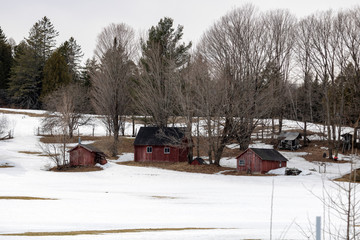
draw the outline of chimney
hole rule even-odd
[[[81,144],[81,137],[79,137],[78,142],[78,144]]]

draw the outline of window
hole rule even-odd
[[[150,146],[148,146],[146,152],[148,153],[152,153],[152,147]]]
[[[245,166],[245,160],[239,159],[239,166]]]
[[[164,154],[170,154],[170,148],[168,147],[164,147]]]

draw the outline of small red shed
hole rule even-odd
[[[246,150],[236,158],[237,160],[237,169],[239,172],[258,173],[265,173],[271,170],[287,166],[287,160],[284,156],[274,149],[249,148]]]
[[[137,162],[145,162],[149,161],[158,162],[186,162],[189,149],[188,150],[187,143],[184,133],[184,129],[175,127],[166,127],[162,128],[156,127],[141,127],[138,133],[134,142],[134,160]]]
[[[95,147],[91,145],[86,145],[81,143],[76,146],[70,150],[68,151],[70,155],[70,160],[69,162],[70,166],[91,166],[96,164],[97,163],[101,163],[99,164],[103,165],[107,163],[106,156],[104,153]]]

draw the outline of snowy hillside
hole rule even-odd
[[[304,170],[301,176],[232,176],[217,174],[212,175],[178,172],[152,168],[124,166],[110,161],[103,171],[91,172],[51,172],[45,170],[50,161],[46,157],[23,152],[39,152],[39,138],[35,134],[42,118],[18,114],[5,114],[8,118],[15,137],[10,140],[0,141],[0,165],[11,165],[15,167],[0,169],[0,239],[9,240],[36,239],[31,236],[8,236],[3,234],[13,234],[44,232],[35,238],[40,240],[61,239],[103,239],[107,240],[132,239],[269,239],[270,226],[271,194],[274,187],[273,224],[273,239],[307,239],[301,232],[315,222],[315,217],[323,214],[323,206],[316,196],[321,196],[322,187],[332,185],[328,179],[350,171],[350,163],[328,165],[326,174],[318,173],[319,165],[308,162],[302,157],[306,152],[281,152],[289,161],[288,166]],[[73,231],[85,231],[79,235],[68,235],[50,236],[49,232],[70,232]],[[105,135],[105,130],[100,121],[94,122],[96,135]],[[45,200],[6,199],[5,196],[14,196],[44,198]],[[222,159],[222,165],[235,167],[235,159]],[[81,134],[92,133],[93,126],[80,129]],[[119,160],[132,158],[132,154],[125,154]],[[95,230],[99,230],[101,235],[89,234]],[[131,229],[149,229],[136,231]],[[114,230],[114,234],[107,231]]]

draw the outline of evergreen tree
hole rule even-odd
[[[41,106],[39,98],[42,91],[42,84],[44,73],[44,68],[46,61],[51,55],[56,43],[54,38],[59,35],[47,17],[44,17],[34,24],[29,33],[29,37],[26,39],[26,43],[21,43],[21,45],[18,49],[15,58],[15,63],[12,69],[12,76],[9,84],[9,88],[13,101],[21,107],[32,108],[40,108]]]
[[[68,65],[65,58],[62,54],[61,52],[61,48],[60,48],[52,54],[48,60],[46,62],[44,68],[44,77],[42,85],[42,89],[41,96],[42,98],[61,87],[61,86],[65,86],[69,84],[72,80],[71,73],[70,73]]]
[[[80,45],[77,44],[76,40],[72,37],[67,41],[66,41],[61,45],[59,49],[61,53],[64,57],[69,69],[69,73],[71,74],[72,81],[76,82],[80,80],[80,67],[81,59],[83,56]]]
[[[81,84],[86,87],[89,88],[91,87],[91,76],[94,75],[99,66],[97,65],[95,57],[91,59],[87,59],[85,63],[85,65],[81,70],[80,81],[81,79]]]
[[[10,44],[8,44],[7,39],[0,26],[0,90],[4,90],[8,88],[8,83],[10,76],[10,71],[13,59],[12,58],[12,50]]]
[[[184,67],[189,58],[189,51],[191,44],[180,43],[183,33],[183,26],[178,26],[176,30],[173,27],[173,19],[165,17],[159,21],[158,25],[150,28],[148,34],[148,38],[145,42],[143,39],[141,44],[142,52],[142,57],[140,60],[142,71],[138,84],[137,96],[139,109],[142,113],[153,117],[153,123],[158,126],[163,127],[167,125],[168,117],[174,113],[176,102],[173,86],[178,85],[173,81],[179,81],[180,69]],[[152,98],[152,103],[147,100]]]
[[[37,59],[42,68],[45,64],[46,60],[51,56],[52,52],[56,45],[56,41],[55,39],[58,35],[58,33],[55,29],[53,25],[45,15],[43,18],[34,24],[29,33],[29,37],[26,40],[28,44],[35,52]]]
[[[146,42],[142,41],[142,48],[143,54],[142,63],[146,64],[146,61],[149,60],[152,51],[157,51],[162,58],[164,64],[165,66],[166,60],[170,60],[170,59],[174,61],[176,67],[180,67],[184,65],[189,59],[189,54],[188,52],[192,45],[191,42],[187,45],[184,43],[180,44],[179,42],[182,38],[183,34],[183,26],[179,25],[176,30],[173,27],[173,19],[166,17],[160,20],[157,26],[152,26],[149,30],[148,34],[149,34],[148,38]]]
[[[14,64],[12,68],[12,75],[10,79],[9,86],[9,91],[13,102],[19,106],[25,108],[40,108],[39,97],[41,87],[41,83],[40,78],[41,73],[37,67],[37,65],[35,53],[31,47],[27,45],[27,43],[23,41],[15,49],[15,53]]]

